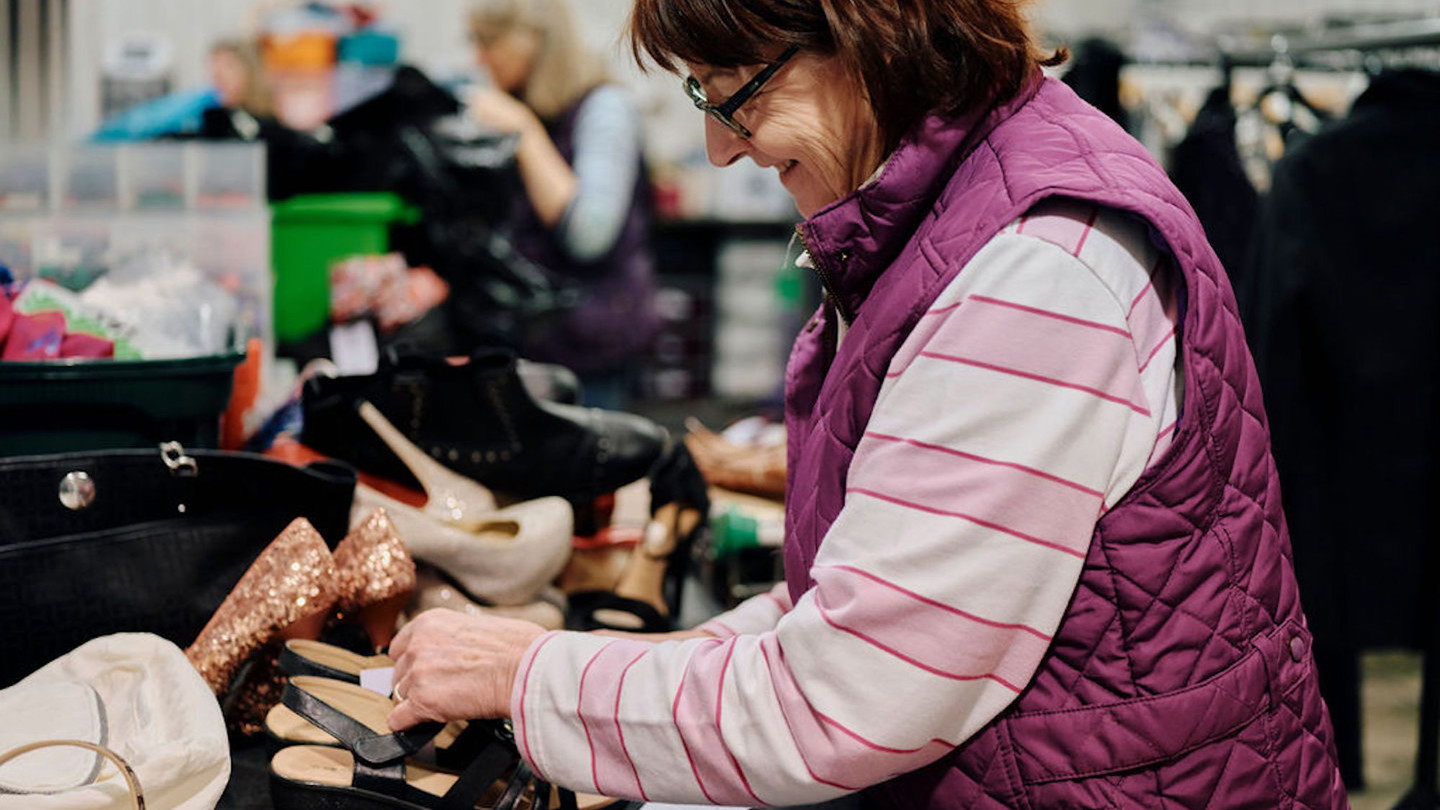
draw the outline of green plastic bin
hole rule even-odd
[[[219,444],[219,423],[232,395],[234,369],[246,356],[238,353],[174,360],[124,361],[101,360],[0,363],[0,456],[31,455],[90,450],[151,447],[165,441],[177,441],[187,448],[216,448]]]
[[[392,193],[345,193],[297,196],[272,205],[272,262],[275,274],[274,301],[274,330],[277,341],[286,342],[305,339],[324,329],[329,321],[329,266],[336,260],[363,254],[383,254],[389,251],[389,226],[398,223],[414,224],[419,218],[418,210]]]

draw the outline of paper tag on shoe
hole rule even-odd
[[[362,669],[360,673],[360,685],[366,689],[388,697],[392,695],[394,667]]]
[[[375,373],[379,363],[379,348],[374,328],[368,321],[358,321],[350,324],[334,326],[330,331],[329,339],[333,361],[342,375],[367,375]]]

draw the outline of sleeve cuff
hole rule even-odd
[[[532,770],[543,779],[547,778],[532,753],[531,738],[527,724],[525,700],[527,696],[530,677],[540,650],[565,631],[551,631],[537,638],[527,649],[519,663],[512,687],[510,699],[510,715],[517,748],[522,757]]]
[[[608,647],[620,645],[642,650],[652,646],[649,642],[631,641],[571,631],[552,631],[536,639],[521,658],[510,697],[511,720],[517,749],[532,770],[547,781],[587,791],[588,762],[582,771],[576,769],[579,763],[566,763],[573,748],[567,741],[584,743],[584,727],[575,701],[587,664]]]

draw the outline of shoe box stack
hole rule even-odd
[[[736,399],[767,399],[779,392],[789,346],[807,312],[804,273],[794,266],[790,244],[795,230],[789,220],[730,221],[726,220],[670,220],[657,224],[655,243],[659,288],[656,305],[663,323],[641,376],[643,396],[655,400],[697,399],[715,396]]]
[[[688,274],[663,276],[655,301],[655,307],[660,319],[660,328],[653,342],[646,367],[642,370],[640,382],[643,397],[653,400],[681,400],[702,398],[710,393],[714,319],[712,280],[704,275]]]
[[[712,380],[714,394],[725,398],[763,400],[777,397],[783,383],[788,346],[794,336],[795,313],[799,305],[799,271],[788,258],[789,246],[787,241],[769,239],[732,239],[721,245],[716,258],[716,313],[715,354]]]

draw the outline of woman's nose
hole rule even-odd
[[[705,131],[707,156],[711,163],[719,168],[731,165],[744,156],[748,148],[748,142],[728,127],[708,115],[705,118]]]

